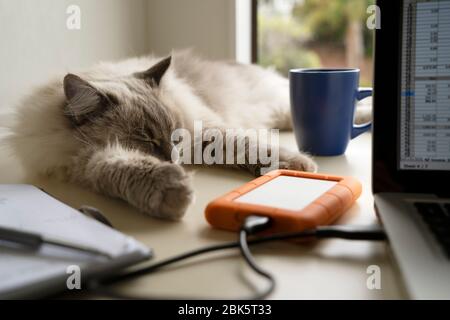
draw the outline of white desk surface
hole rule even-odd
[[[277,287],[272,299],[390,299],[407,298],[401,280],[386,243],[355,242],[340,240],[323,240],[315,244],[299,245],[282,242],[266,244],[252,249],[259,263],[274,274],[277,280]],[[252,177],[244,172],[203,168],[196,170],[194,177],[196,200],[181,222],[161,221],[145,216],[123,202],[102,196],[73,185],[45,178],[31,179],[24,176],[17,162],[2,151],[0,155],[0,183],[29,183],[41,187],[54,196],[75,208],[85,204],[99,208],[120,231],[131,235],[155,250],[155,261],[199,247],[237,239],[235,234],[211,229],[203,217],[204,209],[209,201],[249,181]],[[147,294],[154,296],[178,296],[216,298],[232,298],[249,295],[254,284],[260,287],[266,285],[265,281],[252,273],[240,257],[237,250],[229,250],[194,259],[172,267],[153,275],[144,277],[122,284],[118,289],[124,293]],[[319,172],[357,177],[363,184],[363,193],[358,201],[339,222],[343,224],[370,224],[376,222],[371,191],[371,134],[366,133],[351,142],[345,156],[316,159],[320,167]],[[371,265],[378,265],[381,269],[381,290],[368,290],[366,283],[368,275],[365,270]],[[280,144],[289,148],[296,149],[293,133],[281,133]]]

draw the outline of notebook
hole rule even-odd
[[[62,249],[47,245],[36,251],[28,251],[16,248],[0,243],[0,299],[44,297],[57,292],[67,290],[67,280],[79,268],[82,284],[86,280],[114,272],[152,257],[152,250],[138,242],[134,239],[87,216],[57,200],[38,188],[30,185],[0,185],[0,226],[42,234],[52,238],[97,249],[110,255],[111,259],[104,258]]]

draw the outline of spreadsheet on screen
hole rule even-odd
[[[399,169],[406,170],[450,170],[450,0],[405,0],[403,13],[401,93]]]

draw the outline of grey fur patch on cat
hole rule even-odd
[[[150,216],[168,219],[180,219],[193,199],[193,191],[191,177],[184,168],[171,162],[171,133],[178,128],[184,128],[192,132],[194,121],[201,120],[205,128],[215,128],[222,130],[233,128],[274,128],[291,131],[288,80],[272,71],[256,66],[202,59],[189,51],[177,51],[167,58],[151,56],[130,59],[113,63],[100,63],[89,70],[76,72],[56,78],[32,92],[17,108],[15,122],[10,127],[12,134],[8,141],[14,152],[31,175],[37,173],[51,175],[74,182],[106,195],[124,200]],[[318,167],[308,155],[280,148],[280,168],[297,170],[316,171]],[[258,176],[260,169],[258,165],[245,165],[236,166]]]

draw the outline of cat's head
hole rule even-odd
[[[128,76],[101,80],[97,79],[88,81],[76,75],[68,74],[64,79],[64,90],[67,101],[64,107],[64,115],[68,118],[74,129],[74,133],[79,140],[91,145],[103,145],[111,143],[119,143],[131,149],[137,149],[156,156],[162,160],[170,160],[172,147],[171,135],[177,124],[176,115],[169,111],[160,98],[160,82],[172,62],[169,56],[146,71],[134,73]]]

